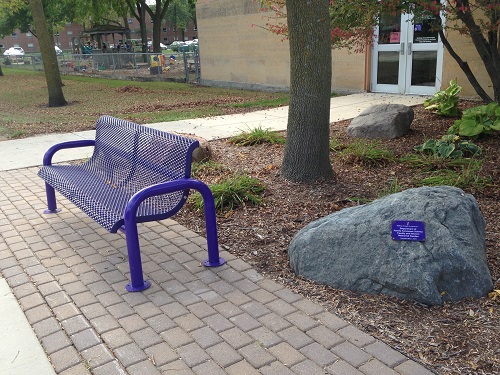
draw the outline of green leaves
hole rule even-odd
[[[431,139],[420,145],[414,147],[414,150],[441,158],[445,159],[448,158],[460,158],[464,156],[475,156],[481,154],[481,149],[475,144],[470,141],[465,140],[459,141],[459,137],[453,134],[449,135],[445,135],[439,140]]]
[[[232,210],[247,204],[259,205],[262,201],[261,194],[265,191],[265,186],[261,181],[257,179],[244,174],[236,174],[235,176],[229,177],[218,183],[210,185],[211,190],[214,198],[215,207],[217,211]],[[200,193],[195,193],[190,198],[196,208],[201,209],[203,206],[203,200]]]
[[[461,119],[456,121],[453,126],[448,129],[448,134],[457,134],[461,136],[472,137],[484,134],[488,135],[500,130],[500,106],[498,102],[493,102],[486,105],[474,107],[463,111],[463,115]]]
[[[456,79],[450,81],[450,86],[443,91],[436,92],[433,97],[424,101],[424,107],[428,110],[434,111],[436,113],[443,116],[456,116],[459,114],[458,105],[459,98],[458,95],[461,91],[462,87],[458,85]]]
[[[238,146],[251,146],[264,143],[277,144],[283,144],[286,142],[286,138],[280,134],[272,131],[269,127],[265,129],[259,126],[258,127],[230,138],[229,142]]]

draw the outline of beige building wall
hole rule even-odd
[[[284,40],[282,36],[276,35],[263,28],[274,13],[259,12],[259,1],[249,0],[197,0],[197,18],[199,35],[200,55],[202,70],[202,83],[208,85],[277,90],[288,90],[290,82],[290,62],[288,41]],[[364,90],[365,63],[363,54],[351,54],[344,51],[332,51],[332,90],[337,91],[360,91]]]
[[[281,37],[263,29],[273,14],[259,12],[260,0],[197,0],[197,14],[202,72],[202,81],[205,85],[277,90],[287,90],[289,86],[290,63],[288,42]],[[365,63],[366,55],[362,53],[351,53],[345,50],[332,50],[332,91],[349,92],[363,91],[369,87],[369,69],[365,69],[366,65],[370,66],[370,62]],[[469,38],[449,31],[447,35],[452,45],[464,60],[468,63],[485,90],[492,95],[492,88],[488,86],[490,81],[483,64]],[[476,96],[475,92],[455,60],[444,50],[444,57],[441,89],[445,89],[451,79],[456,78],[463,88],[462,95],[468,97]]]
[[[477,79],[485,91],[493,98],[493,89],[488,75],[481,59],[469,37],[462,35],[455,31],[449,31],[445,34],[451,45],[461,58],[466,61]],[[458,83],[462,86],[461,96],[466,97],[477,97],[476,92],[459,66],[450,54],[445,50],[443,58],[443,77],[442,90],[448,86],[450,80],[457,78]]]

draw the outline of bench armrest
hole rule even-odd
[[[95,144],[95,140],[77,140],[75,141],[70,141],[58,143],[52,146],[48,149],[44,155],[43,162],[43,166],[48,166],[52,164],[52,158],[54,154],[58,151],[62,149],[75,148],[79,147],[94,146]]]
[[[129,261],[131,276],[131,283],[127,286],[127,290],[132,291],[138,291],[143,290],[150,285],[143,280],[136,218],[138,209],[141,203],[146,199],[150,197],[189,189],[193,189],[199,191],[203,197],[208,249],[208,259],[202,263],[210,267],[220,266],[225,263],[224,258],[219,257],[215,209],[213,196],[208,186],[199,180],[188,178],[161,183],[147,187],[134,194],[130,199],[125,209],[124,218],[124,222],[128,252]]]
[[[157,184],[147,187],[135,193],[129,200],[125,209],[124,215],[125,231],[127,231],[127,223],[135,222],[137,211],[141,203],[149,197],[171,193],[188,189],[192,189],[198,191],[202,196],[204,203],[204,209],[206,218],[207,230],[207,236],[211,232],[216,235],[215,205],[212,193],[210,189],[206,184],[199,180],[191,178],[170,181]]]

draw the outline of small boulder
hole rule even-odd
[[[414,112],[412,108],[401,104],[379,104],[370,107],[353,119],[347,129],[348,135],[357,138],[392,139],[403,136],[409,132],[414,116]]]
[[[188,134],[184,133],[174,132],[174,134],[178,134],[189,138],[194,139],[199,141],[199,146],[193,151],[192,158],[192,162],[205,162],[211,160],[213,153],[209,141],[201,137],[197,136],[193,134]]]
[[[212,157],[212,150],[210,145],[208,141],[204,140],[201,139],[197,137],[199,141],[200,145],[200,146],[196,148],[193,152],[192,158],[193,162],[204,162],[209,161]]]
[[[470,297],[480,298],[492,290],[493,285],[487,262],[485,247],[485,221],[473,196],[453,187],[422,187],[387,196],[365,205],[344,209],[307,225],[295,237],[289,247],[290,264],[295,274],[341,289],[370,294],[384,294],[429,305],[440,305],[444,301],[455,301]],[[422,221],[425,226],[425,240],[393,240],[393,221]]]

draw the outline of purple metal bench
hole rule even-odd
[[[108,116],[101,116],[97,122],[95,140],[86,140],[63,142],[53,146],[44,154],[43,165],[38,174],[45,181],[48,207],[45,213],[58,213],[55,196],[55,189],[77,206],[95,221],[112,233],[116,233],[119,229],[125,232],[130,266],[131,282],[125,287],[129,291],[142,291],[151,285],[143,276],[137,227],[137,223],[160,220],[170,217],[179,211],[187,199],[190,189],[198,190],[203,196],[208,248],[208,259],[202,263],[210,267],[223,265],[226,261],[219,256],[214,200],[211,192],[207,185],[198,180],[190,178],[192,153],[199,145],[198,141],[181,136],[164,132]],[[93,156],[87,161],[78,165],[52,165],[52,157],[60,149],[94,146]]]

